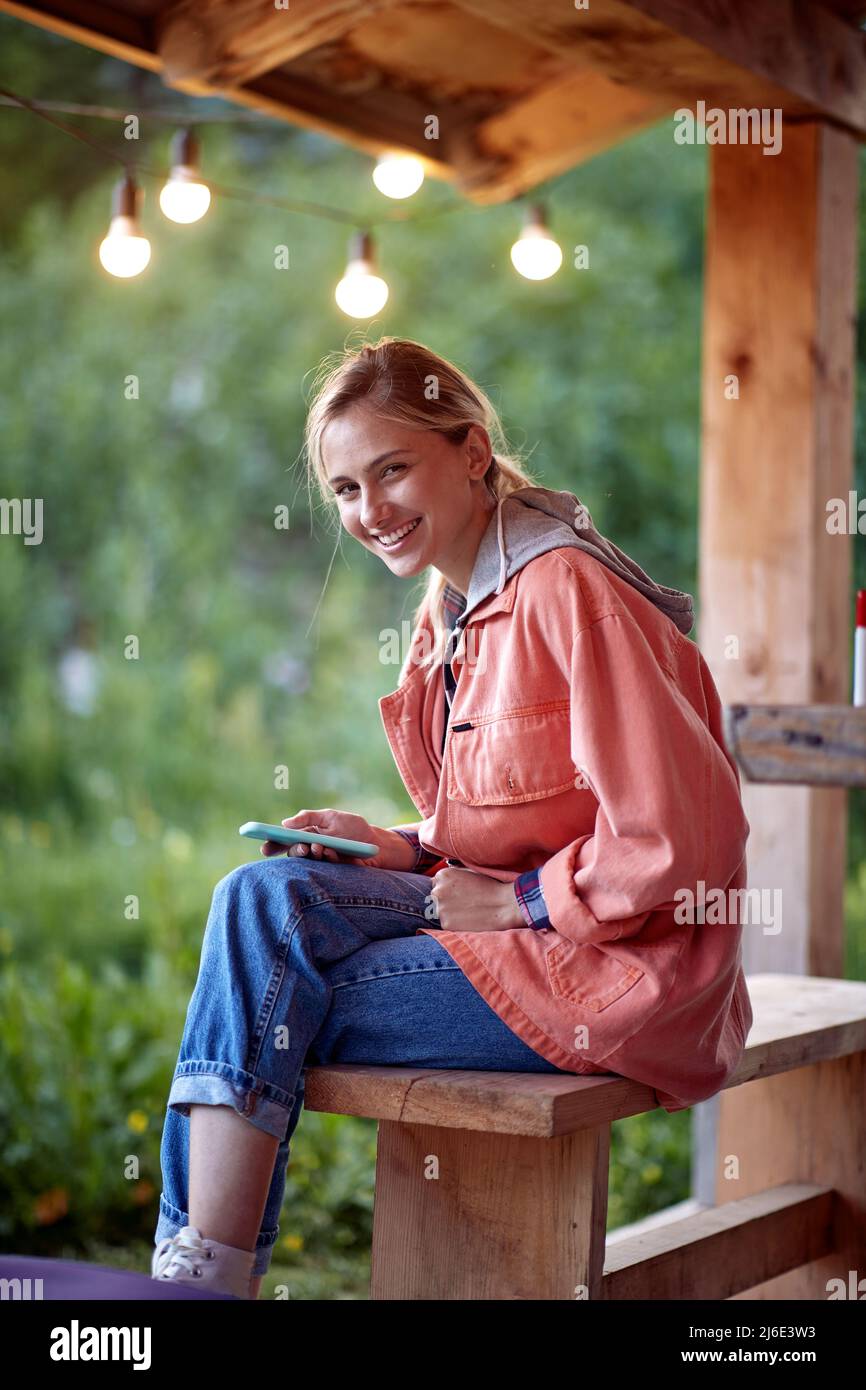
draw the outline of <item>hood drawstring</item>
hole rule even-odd
[[[497,504],[497,533],[500,556],[500,565],[499,580],[494,593],[499,594],[504,587],[507,567],[506,562],[506,552],[504,540],[502,514],[502,508],[505,497],[499,497]]]

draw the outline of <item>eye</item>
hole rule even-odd
[[[395,463],[385,466],[380,477],[384,477],[391,468],[405,469],[406,465],[402,463]],[[335,490],[335,495],[338,499],[344,494],[347,488],[357,486],[354,484],[344,484]]]

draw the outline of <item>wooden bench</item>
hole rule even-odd
[[[741,1064],[719,1099],[716,1206],[687,1203],[606,1236],[611,1122],[658,1108],[652,1088],[620,1077],[534,1074],[344,1065],[313,1067],[306,1072],[305,1105],[310,1110],[375,1118],[378,1122],[371,1289],[373,1299],[625,1299],[830,1298],[833,1278],[852,1288],[866,1273],[866,982],[761,973],[748,979],[755,1020]]]

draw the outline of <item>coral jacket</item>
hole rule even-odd
[[[486,1002],[531,1048],[567,1072],[620,1074],[654,1087],[659,1103],[672,1113],[719,1091],[738,1065],[753,1018],[741,961],[740,891],[746,888],[745,847],[749,832],[737,769],[724,743],[718,692],[698,647],[636,588],[572,545],[538,555],[474,609],[451,665],[457,679],[443,759],[440,752],[445,700],[441,679],[429,679],[410,653],[397,689],[378,701],[384,729],[405,788],[424,820],[417,827],[421,844],[474,870],[507,882],[536,867],[553,929],[518,928],[485,932],[418,928],[438,939]],[[433,641],[425,602],[412,642]]]

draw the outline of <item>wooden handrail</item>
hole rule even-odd
[[[756,705],[734,704],[723,709],[725,739],[730,751],[750,783],[784,783],[823,786],[866,786],[866,707],[847,705]]]
[[[604,1300],[643,1299],[726,1299],[834,1251],[833,1214],[835,1196],[832,1188],[810,1183],[790,1183],[717,1206],[607,1246],[601,1295]]]

